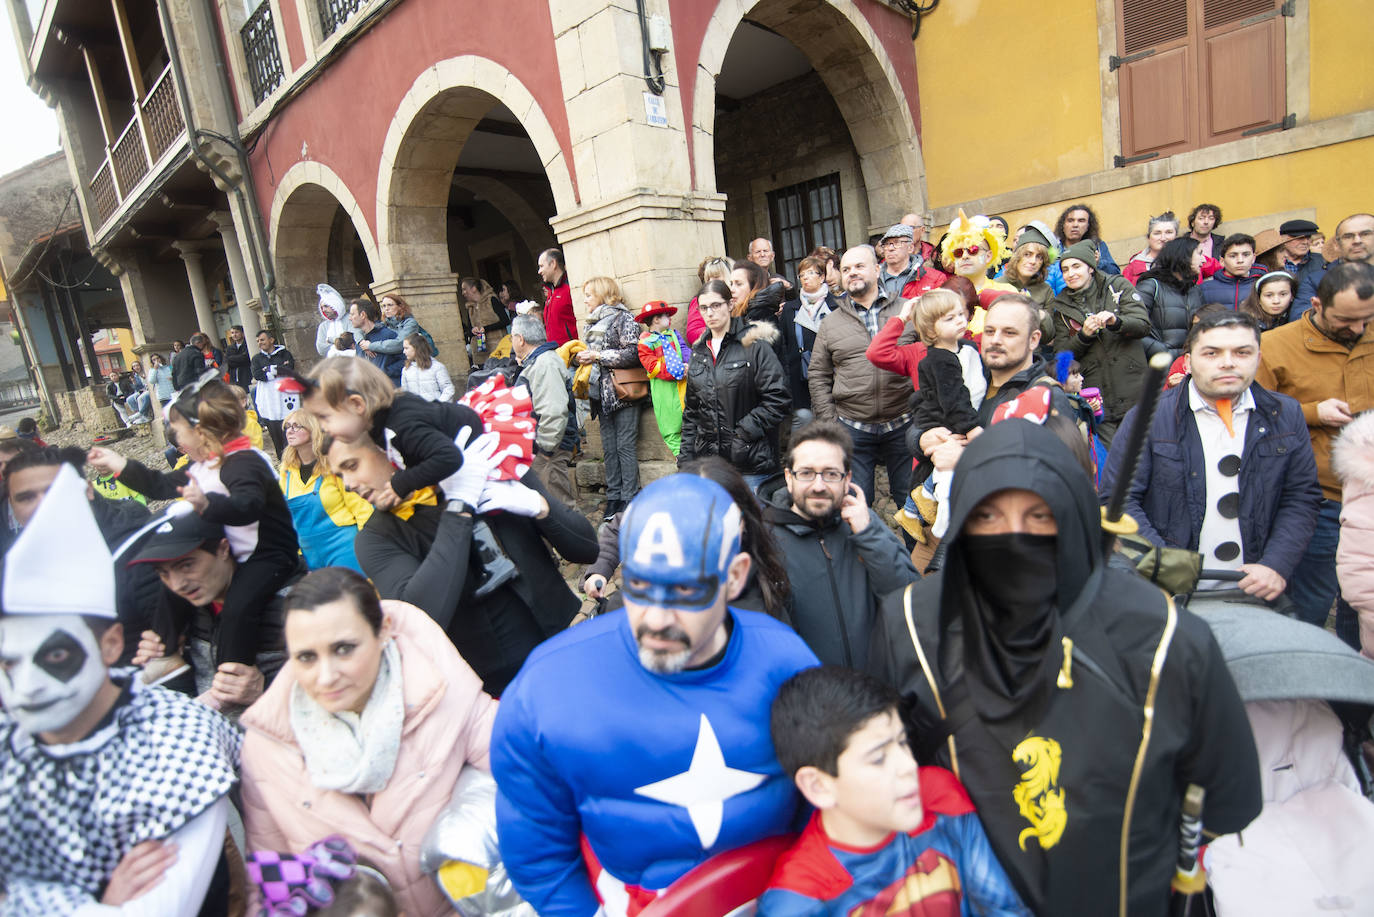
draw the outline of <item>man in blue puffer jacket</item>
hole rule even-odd
[[[1282,594],[1313,533],[1321,497],[1314,456],[1301,407],[1292,397],[1269,391],[1254,382],[1260,359],[1260,331],[1254,319],[1243,312],[1203,316],[1190,331],[1186,348],[1190,380],[1162,393],[1126,504],[1127,512],[1138,522],[1141,535],[1156,545],[1189,549],[1203,554],[1203,568],[1237,570],[1244,574],[1238,587],[1269,602]],[[1109,453],[1100,491],[1104,504],[1127,458],[1116,448]],[[1140,416],[1135,408],[1126,415],[1114,443],[1125,444]],[[1228,588],[1230,583],[1203,580],[1202,588]]]

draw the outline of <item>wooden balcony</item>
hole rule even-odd
[[[88,183],[95,201],[99,223],[102,228],[132,195],[149,172],[187,132],[176,98],[170,64],[161,74],[135,109],[134,116],[110,147],[106,148],[104,160]]]

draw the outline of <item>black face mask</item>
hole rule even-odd
[[[991,535],[964,535],[959,542],[971,584],[993,609],[994,619],[987,622],[994,631],[1011,637],[1033,621],[1055,600],[1058,583],[1057,536],[1018,533]]]

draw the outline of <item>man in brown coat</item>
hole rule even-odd
[[[880,459],[886,465],[892,498],[900,507],[911,487],[911,456],[905,444],[906,432],[914,417],[908,406],[913,384],[909,378],[875,367],[866,356],[867,347],[886,321],[899,315],[902,300],[888,295],[879,283],[877,255],[871,246],[863,245],[847,250],[842,257],[840,271],[846,294],[821,324],[809,366],[808,382],[816,417],[825,420],[837,420],[848,428],[853,440],[852,480],[873,503],[875,466]],[[906,328],[898,344],[907,344],[916,341],[914,328]]]
[[[1316,527],[1306,553],[1289,582],[1287,594],[1304,620],[1323,626],[1334,599],[1337,604],[1337,634],[1358,650],[1358,628],[1354,611],[1341,595],[1335,567],[1341,505],[1341,484],[1331,465],[1331,447],[1340,430],[1361,412],[1374,409],[1374,303],[1374,266],[1368,262],[1333,262],[1318,285],[1310,310],[1295,320],[1262,335],[1262,358],[1256,380],[1265,388],[1291,396],[1300,402],[1310,434],[1323,496]]]

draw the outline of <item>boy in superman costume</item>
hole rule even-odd
[[[803,915],[882,915],[886,917],[966,917],[973,914],[1000,917],[1029,917],[1029,912],[996,858],[964,788],[952,773],[939,767],[917,767],[908,746],[895,692],[871,677],[842,667],[827,666],[803,671],[784,683],[772,707],[771,730],[780,763],[816,811],[795,844],[780,858],[758,908],[759,917],[799,917]]]
[[[661,301],[650,301],[643,306],[635,319],[648,327],[640,337],[638,345],[639,359],[649,378],[649,390],[656,421],[663,439],[675,456],[679,454],[684,403],[686,369],[692,353],[682,335],[670,327],[670,318],[679,310]]]

